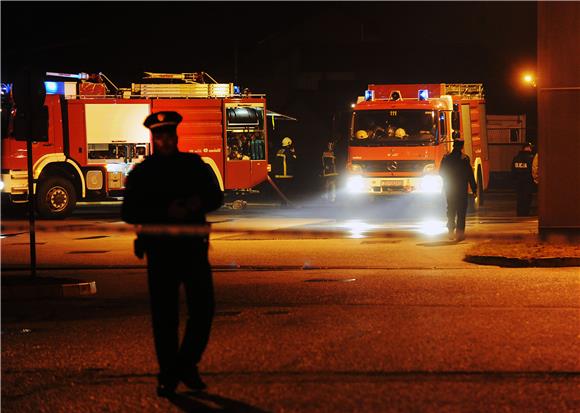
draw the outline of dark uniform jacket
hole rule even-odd
[[[532,174],[532,168],[533,160],[534,156],[532,152],[526,151],[521,151],[512,159],[512,173],[516,185],[519,188],[526,186],[532,186],[534,182]]]
[[[223,201],[223,194],[209,166],[196,154],[178,152],[170,156],[152,155],[139,164],[128,174],[122,209],[122,219],[126,222],[133,224],[146,224],[161,225],[166,224],[197,225],[206,223],[205,214],[219,208]],[[185,205],[192,200],[200,205],[197,211],[191,211],[184,217],[171,217],[169,213],[170,205],[175,201]],[[152,244],[157,244],[167,241],[171,243],[183,241],[184,237],[172,237],[165,235],[140,235],[139,239],[143,240],[145,249]]]
[[[473,193],[476,193],[477,189],[477,185],[474,176],[469,156],[465,155],[458,151],[453,151],[450,153],[445,155],[442,160],[440,168],[440,174],[443,178],[446,195],[451,196],[467,195],[468,185],[470,185]]]

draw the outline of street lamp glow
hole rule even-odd
[[[522,78],[522,79],[524,83],[533,87],[537,87],[536,86],[535,76],[533,74],[529,73],[525,73]]]

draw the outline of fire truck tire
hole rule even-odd
[[[68,179],[61,177],[50,177],[40,182],[37,192],[36,205],[39,216],[45,219],[63,219],[71,215],[76,205],[77,197],[74,186]]]
[[[483,177],[481,169],[482,168],[478,168],[477,177],[477,207],[480,207],[484,205],[484,199],[485,201],[484,192],[484,186]]]

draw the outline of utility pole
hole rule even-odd
[[[46,94],[44,83],[44,77],[26,68],[20,72],[12,87],[12,94],[16,108],[16,114],[14,122],[14,136],[16,140],[26,140],[27,156],[28,194],[29,226],[30,254],[30,274],[31,278],[36,278],[36,248],[35,225],[35,202],[33,160],[33,141],[40,142],[48,140],[48,112],[44,102]]]

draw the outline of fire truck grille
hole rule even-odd
[[[363,171],[368,173],[373,172],[422,172],[425,166],[434,162],[430,160],[402,160],[398,161],[390,160],[374,160],[370,161],[353,161],[353,165],[359,165]]]

